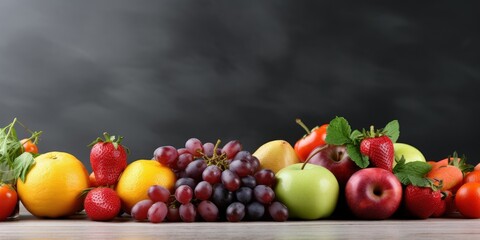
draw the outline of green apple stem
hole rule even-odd
[[[300,125],[307,133],[307,135],[311,133],[311,132],[308,128],[301,120],[302,119],[297,118],[296,121],[296,123]]]
[[[328,144],[326,144],[321,147],[317,149],[312,153],[314,154],[310,154],[310,156],[306,159],[301,168],[302,171],[306,165],[310,160],[311,158],[317,154],[325,149],[330,145]]]

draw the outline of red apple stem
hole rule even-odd
[[[297,118],[296,121],[296,123],[300,125],[307,133],[308,134],[312,133],[311,132],[308,128],[301,120],[302,119]]]
[[[302,171],[306,165],[310,160],[311,158],[325,149],[330,145],[328,144],[326,144],[324,145],[313,152],[313,154],[309,154],[311,155],[306,159],[301,168]]]

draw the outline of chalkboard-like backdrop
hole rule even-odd
[[[372,124],[380,127],[393,119],[398,119],[401,126],[400,141],[415,145],[430,159],[441,159],[456,150],[467,155],[472,163],[478,162],[479,128],[478,92],[480,79],[480,44],[478,2],[474,1],[378,1],[374,4],[361,1],[109,1],[0,1],[0,124],[7,125],[15,116],[31,128],[45,131],[39,146],[43,152],[57,150],[71,152],[87,164],[89,151],[86,145],[104,131],[123,135],[132,152],[129,159],[150,158],[155,148],[162,145],[182,146],[189,137],[196,137],[206,141],[240,139],[246,149],[253,151],[264,142],[275,139],[285,139],[292,144],[305,133],[294,121],[299,116],[309,126],[326,123],[337,115],[346,117],[354,128],[367,128]]]

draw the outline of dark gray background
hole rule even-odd
[[[0,122],[6,126],[15,116],[31,128],[44,131],[40,144],[41,152],[56,150],[70,152],[89,165],[87,144],[105,131],[125,136],[124,142],[132,151],[129,162],[139,158],[150,158],[154,149],[162,145],[182,146],[189,137],[197,137],[205,141],[240,139],[247,150],[253,151],[264,142],[283,138],[293,144],[305,133],[294,121],[298,116],[311,126],[328,122],[337,115],[346,117],[354,128],[365,128],[372,124],[382,127],[391,119],[398,119],[401,126],[400,141],[415,145],[430,159],[441,159],[456,150],[467,155],[472,163],[478,161],[479,116],[478,112],[480,19],[475,1],[410,1],[366,3],[362,1],[204,1],[0,1]]]

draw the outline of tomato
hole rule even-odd
[[[15,209],[17,204],[18,198],[16,191],[9,185],[7,184],[1,184],[0,187],[0,221],[6,220],[13,212]]]
[[[476,182],[470,182],[462,185],[457,191],[455,197],[455,204],[459,212],[464,216],[468,218],[480,218],[480,183]]]
[[[34,154],[38,154],[38,148],[36,144],[34,143],[29,139],[22,139],[20,142],[22,145],[25,152],[29,152]]]
[[[310,131],[300,119],[297,119],[296,122],[303,128],[304,128],[307,134],[297,141],[294,147],[294,149],[297,154],[302,162],[306,160],[314,148],[325,145],[326,131],[328,124],[321,125],[320,127],[316,127],[311,130]]]
[[[466,175],[463,180],[464,183],[473,182],[480,182],[480,170],[475,170],[471,172]]]

